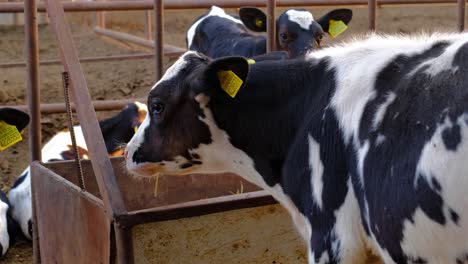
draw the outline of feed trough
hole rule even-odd
[[[111,161],[127,212],[122,215],[115,215],[115,220],[110,220],[106,215],[104,206],[90,161],[82,161],[86,190],[80,189],[76,175],[76,167],[74,161],[55,162],[44,164],[35,162],[32,166],[36,218],[37,236],[41,263],[115,263],[118,256],[120,263],[306,263],[305,247],[294,227],[290,217],[285,210],[263,191],[239,177],[231,174],[211,175],[194,175],[179,177],[161,176],[157,179],[139,180],[132,179],[122,167],[123,158],[112,158]]]

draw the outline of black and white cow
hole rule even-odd
[[[118,156],[123,154],[123,145],[130,140],[146,115],[147,111],[146,105],[137,102],[126,105],[117,115],[99,122],[100,127],[103,135],[107,150],[110,156]],[[32,232],[32,225],[31,221],[32,213],[30,177],[30,168],[28,167],[15,182],[8,194],[12,207],[12,215],[14,220],[18,222],[24,235],[31,240]],[[72,144],[69,131],[63,131],[58,133],[47,142],[41,150],[43,162],[56,161],[74,159]],[[76,141],[80,157],[84,159],[88,159],[88,153],[83,133],[80,126],[74,126]]]
[[[10,245],[10,243],[16,232],[17,226],[13,219],[11,215],[11,209],[9,201],[5,193],[0,190],[0,248],[1,256],[5,255]],[[4,122],[3,125],[5,124],[15,126],[18,132],[23,131],[29,122],[30,118],[27,114],[21,111],[11,108],[0,108],[0,122]],[[6,136],[1,131],[0,136]],[[4,127],[1,125],[0,123],[0,127]]]
[[[277,42],[279,43],[277,47],[285,52],[277,52],[266,55],[266,37],[253,34],[247,30],[247,28],[258,32],[262,32],[266,31],[266,16],[261,10],[254,8],[243,8],[240,12],[240,16],[241,20],[233,16],[226,14],[224,10],[214,5],[208,12],[197,19],[187,31],[187,46],[189,50],[200,52],[212,58],[216,58],[226,56],[235,56],[254,57],[256,60],[281,59],[288,57],[287,52],[292,59],[306,54],[308,51],[319,48],[324,32],[328,31],[328,27],[330,20],[342,21],[347,25],[352,17],[352,11],[348,9],[340,9],[334,10],[324,16],[317,21],[315,21],[311,13],[303,9],[291,9],[284,12],[278,19],[276,23],[278,36]]]
[[[309,263],[364,263],[366,251],[379,255],[385,263],[466,263],[468,254],[468,104],[468,33],[415,37],[371,36],[366,39],[314,52],[305,60],[267,61],[249,65],[244,57],[230,57],[213,60],[194,52],[184,54],[151,90],[148,97],[148,115],[126,148],[126,168],[136,177],[153,177],[158,174],[179,175],[206,173],[233,172],[265,189],[287,208],[308,246]],[[223,76],[235,79],[233,73],[244,83],[233,99],[222,90],[221,85],[231,86],[229,90],[235,90],[241,82],[229,83]]]
[[[212,6],[208,13],[199,17],[190,27],[187,32],[187,46],[189,50],[197,51],[205,54],[213,58],[236,55],[250,57],[257,61],[268,60],[280,60],[288,58],[288,53],[281,51],[266,53],[266,38],[263,36],[257,36],[249,32],[239,19],[236,17],[226,14],[224,10],[216,6]]]
[[[337,22],[341,21],[347,26],[352,18],[352,10],[348,9],[336,9],[329,12],[315,21],[311,12],[305,9],[296,8],[287,10],[280,15],[276,21],[276,45],[279,50],[283,50],[288,52],[290,58],[295,58],[304,55],[313,50],[320,49],[322,40],[325,35],[331,35],[329,32],[331,21]],[[248,29],[257,32],[266,32],[266,26],[267,16],[260,9],[251,7],[240,8],[239,14],[241,20]],[[345,27],[340,30],[344,31]]]

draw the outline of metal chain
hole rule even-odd
[[[62,78],[64,90],[65,104],[66,106],[68,126],[72,143],[73,151],[75,162],[77,169],[77,175],[79,187],[83,190],[85,190],[85,185],[83,172],[80,158],[77,144],[76,143],[75,130],[74,132],[73,121],[72,112],[70,100],[69,89],[69,74],[65,70],[62,74]]]

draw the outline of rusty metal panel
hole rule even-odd
[[[82,192],[78,187],[65,180],[61,177],[38,163],[33,163],[32,168],[32,179],[35,190],[35,200],[37,215],[38,236],[40,245],[41,263],[109,263],[110,255],[110,223],[105,214],[102,201],[86,192]]]
[[[94,109],[90,108],[92,103],[85,78],[78,56],[67,20],[66,21],[62,3],[58,0],[46,0],[47,12],[50,19],[53,32],[58,42],[61,60],[65,69],[69,74],[73,101],[75,102],[75,106],[78,118],[82,127],[83,134],[88,147],[89,156],[92,157],[92,164],[106,210],[105,210],[110,220],[116,215],[121,215],[126,213],[126,209],[115,179],[113,169],[108,157],[104,141]]]
[[[279,204],[223,212],[195,217],[138,225],[133,228],[133,239],[135,263],[143,264],[156,263],[202,264],[233,263],[307,263],[307,256],[304,243],[292,224],[290,216]]]
[[[209,175],[190,175],[181,177],[167,176],[160,176],[157,183],[155,179],[136,180],[127,174],[125,170],[121,169],[124,165],[124,159],[121,157],[113,157],[111,162],[116,173],[116,180],[121,191],[124,202],[129,211],[140,210],[167,205],[209,198],[229,195],[237,193],[251,192],[260,190],[258,187],[233,174]],[[75,174],[76,168],[73,161],[63,161],[59,162],[52,162],[44,165],[53,171],[75,184],[77,184],[77,179]],[[83,160],[82,163],[87,191],[100,198],[99,192],[90,161]]]
[[[31,227],[32,231],[33,254],[33,263],[38,264],[40,263],[40,251],[39,247],[38,230],[37,222],[36,201],[36,189],[34,185],[35,181],[30,180],[31,182],[31,200],[32,206],[31,204],[32,214],[31,219],[32,223]],[[34,164],[31,164],[31,166],[35,164],[35,163],[39,163],[39,161],[33,161]]]
[[[257,186],[249,183],[238,176],[231,174],[224,174],[220,175],[189,175],[185,177],[160,176],[157,184],[155,180],[146,180],[135,182],[130,176],[119,178],[119,185],[124,195],[124,199],[129,210],[138,210],[191,201],[229,195],[242,192],[249,192],[259,190]]]

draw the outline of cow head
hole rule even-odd
[[[323,37],[325,33],[329,33],[330,23],[340,21],[347,25],[352,20],[352,11],[349,9],[336,9],[331,11],[323,16],[319,20],[314,20],[313,14],[304,9],[289,9],[280,15],[276,22],[277,49],[288,51],[291,58],[301,56],[312,50],[319,48]],[[258,32],[266,32],[266,14],[259,9],[250,7],[240,8],[239,14],[242,21],[248,29]]]
[[[205,32],[201,32],[197,33],[197,28],[206,18],[211,17],[218,17],[222,23],[217,23],[221,25],[212,25],[213,27],[217,27],[221,26],[222,27],[225,22],[228,25],[233,25],[233,28],[240,27],[244,28],[241,21],[237,18],[227,14],[225,12],[222,8],[216,6],[212,6],[207,13],[197,18],[193,24],[189,28],[187,32],[186,38],[187,48],[190,50],[199,50],[203,45],[204,47],[203,41],[206,40],[206,36],[204,36]],[[225,27],[222,28],[225,29]]]
[[[133,138],[128,144],[125,153],[127,169],[137,177],[151,177],[159,174],[180,175],[199,173],[209,173],[232,172],[247,174],[243,171],[253,163],[246,154],[231,145],[229,141],[229,135],[218,127],[210,107],[210,98],[217,96],[228,96],[221,88],[222,78],[220,72],[230,72],[236,75],[240,82],[245,83],[249,69],[248,61],[241,57],[226,57],[214,60],[195,52],[187,52],[174,64],[167,71],[161,80],[157,82],[151,90],[148,97],[148,113],[144,121]]]
[[[132,137],[146,116],[147,112],[147,106],[144,104],[138,102],[134,102],[126,105],[118,114],[112,117],[103,120],[99,122],[108,153],[112,156],[118,156],[123,154],[122,145],[128,142]]]

